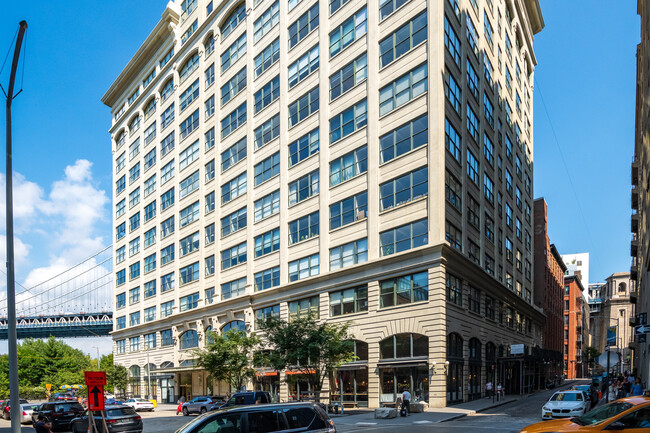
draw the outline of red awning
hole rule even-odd
[[[305,371],[286,371],[286,375],[306,374],[315,374],[315,370],[309,370]]]

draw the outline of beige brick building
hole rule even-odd
[[[537,0],[383,0],[378,3],[346,0],[260,0],[236,1],[178,0],[168,3],[158,24],[101,100],[111,108],[114,170],[115,284],[115,361],[130,369],[129,392],[135,395],[155,394],[159,400],[174,402],[180,395],[223,394],[229,391],[192,365],[192,349],[205,346],[206,330],[221,332],[233,326],[255,332],[255,318],[270,313],[286,319],[302,314],[316,314],[322,320],[351,321],[359,361],[343,367],[328,386],[334,398],[373,408],[394,400],[405,386],[418,398],[439,406],[480,397],[488,380],[501,381],[511,392],[536,386],[543,313],[532,305],[532,106],[534,65],[533,36],[545,26]],[[269,389],[285,401],[309,391],[303,381],[287,372],[262,371],[250,387]]]

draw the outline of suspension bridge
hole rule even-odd
[[[57,273],[30,287],[16,283],[16,323],[18,339],[58,337],[82,337],[105,336],[113,329],[112,316],[112,245],[109,246],[67,269],[62,269]],[[5,294],[0,296],[0,341],[8,338],[7,300]]]

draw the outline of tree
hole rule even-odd
[[[204,350],[196,350],[197,366],[205,369],[213,379],[227,382],[232,388],[239,389],[250,379],[254,377],[255,373],[253,366],[253,360],[254,354],[261,342],[260,338],[252,332],[249,336],[246,332],[235,329],[230,329],[223,336],[210,331],[211,342]]]
[[[305,318],[299,318],[286,322],[276,318],[270,317],[260,322],[261,330],[265,333],[269,350],[264,357],[265,364],[279,370],[288,369],[304,376],[314,392],[317,402],[325,379],[341,365],[354,360],[354,345],[348,334],[349,324],[318,322],[310,316]]]
[[[126,367],[121,365],[115,365],[111,364],[107,369],[107,384],[110,390],[111,389],[117,390],[118,394],[124,396],[126,395],[127,384],[128,378],[128,371]]]
[[[600,356],[601,354],[596,347],[591,346],[587,346],[584,351],[584,353],[587,359],[588,365],[589,367],[593,369],[593,364],[594,360]]]

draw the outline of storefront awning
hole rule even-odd
[[[377,365],[379,368],[386,367],[428,367],[428,359],[404,359],[402,360],[392,359],[390,360],[380,360]]]
[[[279,372],[275,371],[261,371],[263,372],[258,371],[257,373],[256,371],[256,376],[258,377],[277,376]]]
[[[315,370],[307,370],[305,371],[286,371],[285,375],[289,375],[306,374],[315,374]]]
[[[345,364],[337,368],[338,371],[346,371],[364,369],[368,368],[368,366],[366,362],[361,362],[363,363],[351,363]]]

